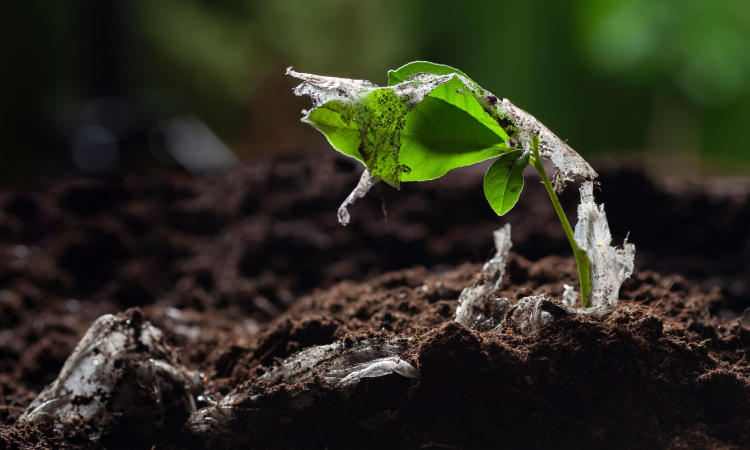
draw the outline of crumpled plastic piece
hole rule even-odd
[[[308,348],[288,358],[260,377],[251,387],[241,386],[222,399],[217,405],[205,408],[191,415],[186,426],[187,430],[209,442],[219,439],[230,431],[232,422],[237,421],[239,415],[266,419],[275,415],[283,417],[312,405],[316,398],[326,393],[322,390],[335,390],[344,401],[353,392],[353,388],[364,378],[396,374],[409,378],[419,379],[419,371],[397,355],[408,350],[411,338],[369,338],[354,343],[341,341],[328,345]],[[322,381],[320,385],[287,393],[280,398],[274,396],[274,391],[265,388],[284,382],[286,386],[315,379]]]
[[[408,78],[410,82],[388,87],[388,86],[381,87],[367,80],[361,80],[322,76],[294,71],[290,66],[285,73],[304,82],[292,90],[296,96],[309,96],[313,103],[313,110],[331,100],[336,100],[350,103],[357,100],[363,92],[373,89],[390,89],[401,97],[407,99],[412,106],[418,104],[438,86],[451,81],[454,77],[458,77],[466,84],[475,85],[472,81],[458,74],[434,75],[423,73]],[[308,110],[302,113],[308,114]]]
[[[563,190],[567,181],[571,181],[575,178],[580,178],[584,180],[594,180],[598,175],[590,165],[576,152],[562,140],[553,133],[531,114],[516,106],[507,99],[504,99],[496,105],[503,115],[510,117],[522,132],[519,138],[526,149],[534,136],[538,136],[540,141],[539,152],[542,157],[551,161],[556,170],[552,180],[555,191],[559,194]]]
[[[349,373],[341,380],[340,384],[347,386],[355,384],[364,378],[371,378],[395,374],[414,379],[419,379],[419,373],[413,366],[396,356],[391,356],[370,361],[350,367],[340,373]],[[335,372],[328,375],[335,376]]]
[[[379,87],[372,82],[365,80],[359,80],[331,77],[296,72],[290,66],[285,73],[294,77],[303,80],[303,83],[296,87],[293,92],[298,96],[308,95],[311,99],[313,103],[313,108],[316,108],[331,100],[341,100],[345,101],[354,99],[362,91]]]
[[[312,377],[321,376],[328,382],[336,384],[347,376],[372,364],[386,357],[397,357],[397,353],[403,353],[408,347],[410,339],[406,338],[378,339],[373,338],[360,341],[350,345],[341,341],[328,345],[312,347],[301,351],[283,361],[280,365],[260,377],[259,381],[274,383],[282,380],[290,385]]]
[[[576,314],[580,310],[565,307],[559,304],[543,295],[539,296],[531,296],[523,298],[510,308],[500,324],[494,331],[501,331],[513,330],[515,333],[527,336],[534,333],[555,320],[570,314]]]
[[[338,220],[341,225],[345,226],[349,224],[350,220],[350,214],[347,208],[358,200],[362,198],[369,192],[372,187],[380,181],[378,177],[373,177],[369,169],[365,168],[365,169],[355,189],[352,191],[339,208],[338,213]]]
[[[455,321],[472,329],[487,330],[494,328],[500,318],[511,306],[508,298],[498,298],[494,293],[498,291],[504,277],[508,254],[512,246],[511,237],[511,224],[507,224],[493,233],[496,253],[482,268],[482,280],[473,286],[465,288],[461,293],[458,300],[458,306],[456,312]]]
[[[578,220],[574,233],[576,242],[587,252],[591,263],[591,308],[584,309],[583,312],[601,317],[614,311],[618,298],[619,290],[622,284],[633,272],[634,264],[635,246],[627,241],[626,237],[622,250],[611,246],[611,235],[603,205],[597,205],[594,200],[592,182],[584,182],[580,188],[581,202],[578,208]]]
[[[93,323],[64,365],[56,380],[45,388],[19,419],[20,424],[52,420],[86,433],[90,439],[97,439],[114,431],[124,430],[133,437],[147,435],[162,427],[168,409],[179,408],[190,414],[196,410],[194,396],[202,389],[200,375],[183,367],[166,348],[161,331],[145,321],[139,310],[133,309],[116,315],[104,315]]]
[[[579,297],[578,293],[574,286],[563,284],[564,290],[562,297],[563,304],[567,306],[573,307],[577,305]]]
[[[497,294],[504,274],[507,255],[512,245],[510,239],[510,224],[493,233],[498,253],[482,268],[483,280],[471,287],[465,288],[460,295],[455,320],[469,328],[484,331],[491,329],[500,332],[509,330],[525,335],[532,334],[556,319],[567,315],[588,314],[601,318],[614,311],[622,283],[633,273],[635,246],[625,240],[622,250],[611,246],[611,236],[603,205],[595,204],[593,194],[593,182],[584,182],[581,187],[581,203],[578,209],[579,220],[575,229],[575,241],[587,252],[592,265],[590,273],[591,281],[591,308],[577,308],[578,292],[571,286],[564,285],[563,302],[558,304],[545,296],[534,296],[522,298],[514,305]]]
[[[507,224],[493,233],[497,253],[482,267],[482,280],[471,287],[465,288],[460,295],[455,321],[473,330],[503,332],[511,330],[518,334],[528,335],[537,331],[555,320],[568,314],[575,314],[578,310],[560,305],[545,296],[534,296],[526,297],[513,304],[506,298],[501,298],[498,293],[503,280],[508,254],[512,246],[510,225]]]

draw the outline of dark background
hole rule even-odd
[[[290,93],[296,82],[283,74],[290,65],[299,71],[366,79],[385,85],[387,70],[419,58],[460,67],[485,88],[531,112],[586,157],[628,154],[654,169],[672,173],[750,175],[750,153],[746,138],[750,121],[750,3],[746,0],[648,0],[504,1],[382,0],[378,1],[242,0],[38,0],[5,2],[2,15],[2,96],[0,100],[0,184],[16,186],[43,183],[72,171],[105,174],[124,169],[140,170],[167,165],[197,173],[219,168],[259,155],[330,151],[323,137],[299,123],[300,110],[309,104]]]

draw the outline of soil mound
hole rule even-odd
[[[217,177],[197,179],[178,174],[66,180],[40,191],[1,194],[0,199],[0,418],[0,448],[122,448],[122,442],[91,443],[67,430],[12,426],[45,385],[52,381],[90,324],[101,315],[140,306],[152,324],[164,330],[188,367],[203,372],[207,389],[203,406],[237,389],[254,388],[281,398],[317,383],[259,385],[258,378],[279,359],[309,347],[368,336],[412,336],[413,344],[404,358],[422,373],[419,381],[396,377],[364,379],[346,402],[326,395],[311,407],[273,417],[255,427],[239,421],[228,428],[233,440],[261,448],[466,448],[507,447],[684,448],[742,448],[750,445],[747,351],[750,333],[737,318],[750,302],[747,259],[750,254],[750,204],[745,193],[719,194],[699,186],[662,187],[637,170],[618,167],[601,168],[603,191],[596,197],[605,204],[616,242],[628,232],[638,247],[636,274],[622,286],[617,312],[603,321],[565,318],[529,337],[479,333],[453,323],[458,295],[473,279],[492,250],[492,231],[505,221],[513,224],[513,249],[503,289],[510,299],[545,293],[559,298],[563,283],[575,284],[575,264],[542,186],[530,178],[519,206],[500,221],[486,204],[481,189],[481,174],[463,170],[435,182],[405,185],[400,193],[384,187],[351,208],[353,221],[346,229],[336,223],[336,209],[360,176],[352,162],[334,156],[301,160],[261,160]],[[139,444],[144,448],[202,448],[196,440],[172,429]],[[570,186],[561,200],[572,215],[577,190]]]

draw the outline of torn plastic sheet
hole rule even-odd
[[[115,315],[104,315],[93,323],[64,365],[56,380],[45,388],[19,419],[19,424],[53,420],[86,433],[92,439],[97,439],[118,429],[127,429],[127,433],[135,437],[149,434],[163,426],[168,409],[179,408],[190,414],[196,410],[194,397],[201,389],[200,375],[181,366],[164,344],[161,331],[144,320],[139,310],[131,310]]]
[[[573,307],[578,304],[579,295],[575,287],[570,285],[564,284],[564,291],[562,297],[563,304],[567,306]]]
[[[472,329],[501,331],[511,330],[526,335],[534,332],[558,318],[575,314],[588,314],[601,318],[613,312],[617,302],[621,285],[632,273],[634,265],[635,246],[625,240],[622,250],[611,246],[611,236],[603,205],[597,205],[593,199],[593,182],[584,182],[581,187],[581,203],[578,208],[579,219],[575,229],[575,241],[586,251],[591,262],[591,308],[576,308],[578,294],[573,287],[566,285],[561,304],[543,296],[534,296],[522,298],[514,305],[508,300],[499,296],[499,289],[503,276],[508,253],[511,247],[510,226],[506,225],[494,233],[497,254],[482,268],[482,281],[462,291],[456,313],[456,321]]]
[[[310,97],[313,103],[313,107],[316,108],[331,100],[339,100],[348,101],[356,98],[359,93],[367,89],[376,89],[378,86],[366,80],[359,80],[322,76],[296,72],[290,66],[285,73],[294,77],[303,80],[303,83],[296,87],[293,92],[298,96],[302,96],[306,95]]]
[[[366,195],[372,187],[380,181],[377,177],[373,177],[369,169],[365,168],[365,169],[356,187],[345,200],[340,207],[338,211],[338,220],[340,224],[345,226],[349,224],[350,220],[350,214],[347,208]]]
[[[578,178],[585,180],[594,180],[598,175],[588,163],[564,141],[558,137],[532,115],[516,106],[506,99],[501,102],[497,102],[496,108],[505,116],[511,118],[514,123],[521,131],[519,140],[524,144],[524,148],[528,148],[534,136],[538,136],[540,141],[539,152],[542,157],[551,161],[556,170],[552,180],[555,191],[559,193],[564,189],[566,182]]]
[[[350,345],[341,341],[329,345],[312,347],[301,351],[284,361],[279,365],[259,378],[259,382],[274,383],[282,380],[290,385],[311,377],[320,376],[334,385],[347,376],[372,364],[383,358],[395,357],[407,350],[410,339],[406,338],[377,339],[373,338],[360,341]]]
[[[611,235],[603,205],[597,205],[594,200],[592,182],[584,182],[580,188],[581,202],[578,208],[578,222],[575,228],[575,239],[579,246],[586,251],[591,262],[591,308],[584,309],[583,312],[601,317],[614,311],[622,283],[632,274],[634,266],[635,245],[627,242],[626,237],[622,250],[611,246]]]
[[[396,374],[408,378],[419,379],[419,371],[398,356],[407,350],[410,342],[409,338],[372,338],[352,343],[341,341],[328,345],[308,348],[288,358],[257,379],[255,383],[239,387],[222,399],[217,405],[205,408],[193,414],[188,421],[186,429],[210,442],[227,433],[239,416],[266,420],[275,415],[282,417],[310,406],[321,396],[334,391],[344,402],[362,378],[378,377]],[[309,385],[306,389],[294,390],[279,396],[279,391],[272,388],[282,383],[289,385],[315,380],[322,383]]]
[[[512,246],[511,237],[511,227],[509,223],[493,233],[496,253],[482,268],[482,279],[472,287],[465,288],[461,293],[458,300],[458,306],[456,312],[455,321],[472,329],[489,330],[496,326],[497,320],[512,306],[507,298],[500,298],[495,295],[499,288],[505,273],[508,254]]]
[[[419,373],[413,366],[396,356],[391,356],[370,361],[352,366],[341,372],[341,374],[347,373],[341,380],[340,384],[346,386],[355,384],[364,378],[371,378],[389,375],[393,374],[397,374],[408,378],[419,379]],[[329,376],[335,376],[335,373],[330,373]]]
[[[459,74],[433,75],[424,73],[409,77],[409,81],[392,86],[379,86],[367,80],[360,80],[332,77],[296,72],[291,67],[287,69],[286,74],[304,81],[292,91],[298,96],[308,95],[313,103],[313,109],[318,107],[333,99],[351,104],[361,98],[362,94],[369,90],[378,89],[389,89],[409,102],[412,107],[418,104],[438,86],[448,82],[457,76],[465,84],[475,84]],[[308,114],[309,110],[302,113]]]
[[[573,308],[567,308],[544,296],[525,297],[513,305],[507,298],[499,297],[499,291],[503,280],[508,254],[512,246],[510,225],[506,224],[503,228],[496,230],[493,234],[497,253],[484,266],[481,273],[482,279],[472,287],[465,288],[460,295],[455,320],[468,328],[483,331],[493,330],[499,332],[512,330],[519,334],[527,335],[535,332],[555,319],[577,311]]]
[[[551,323],[556,319],[572,314],[577,314],[579,310],[566,307],[550,299],[543,295],[539,296],[531,296],[523,298],[510,308],[500,324],[495,331],[502,331],[513,330],[516,334],[529,335],[536,332],[543,327]]]

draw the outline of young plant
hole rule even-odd
[[[447,66],[426,62],[413,62],[388,73],[388,86],[380,87],[368,81],[328,77],[299,73],[288,68],[287,73],[304,81],[295,90],[296,95],[310,95],[314,107],[304,113],[302,121],[311,125],[323,133],[334,148],[364,164],[365,171],[358,185],[339,210],[339,221],[346,226],[349,220],[347,206],[366,194],[373,184],[381,180],[399,189],[401,182],[432,180],[454,169],[497,157],[484,176],[484,191],[489,204],[498,215],[503,216],[516,204],[524,184],[523,170],[530,164],[540,175],[573,250],[578,267],[582,305],[589,306],[591,263],[586,251],[577,241],[557,197],[567,181],[576,178],[592,180],[598,175],[583,158],[532,116],[505,99],[501,100],[481,87],[461,71]],[[543,158],[549,160],[557,170],[550,181],[542,162]]]

